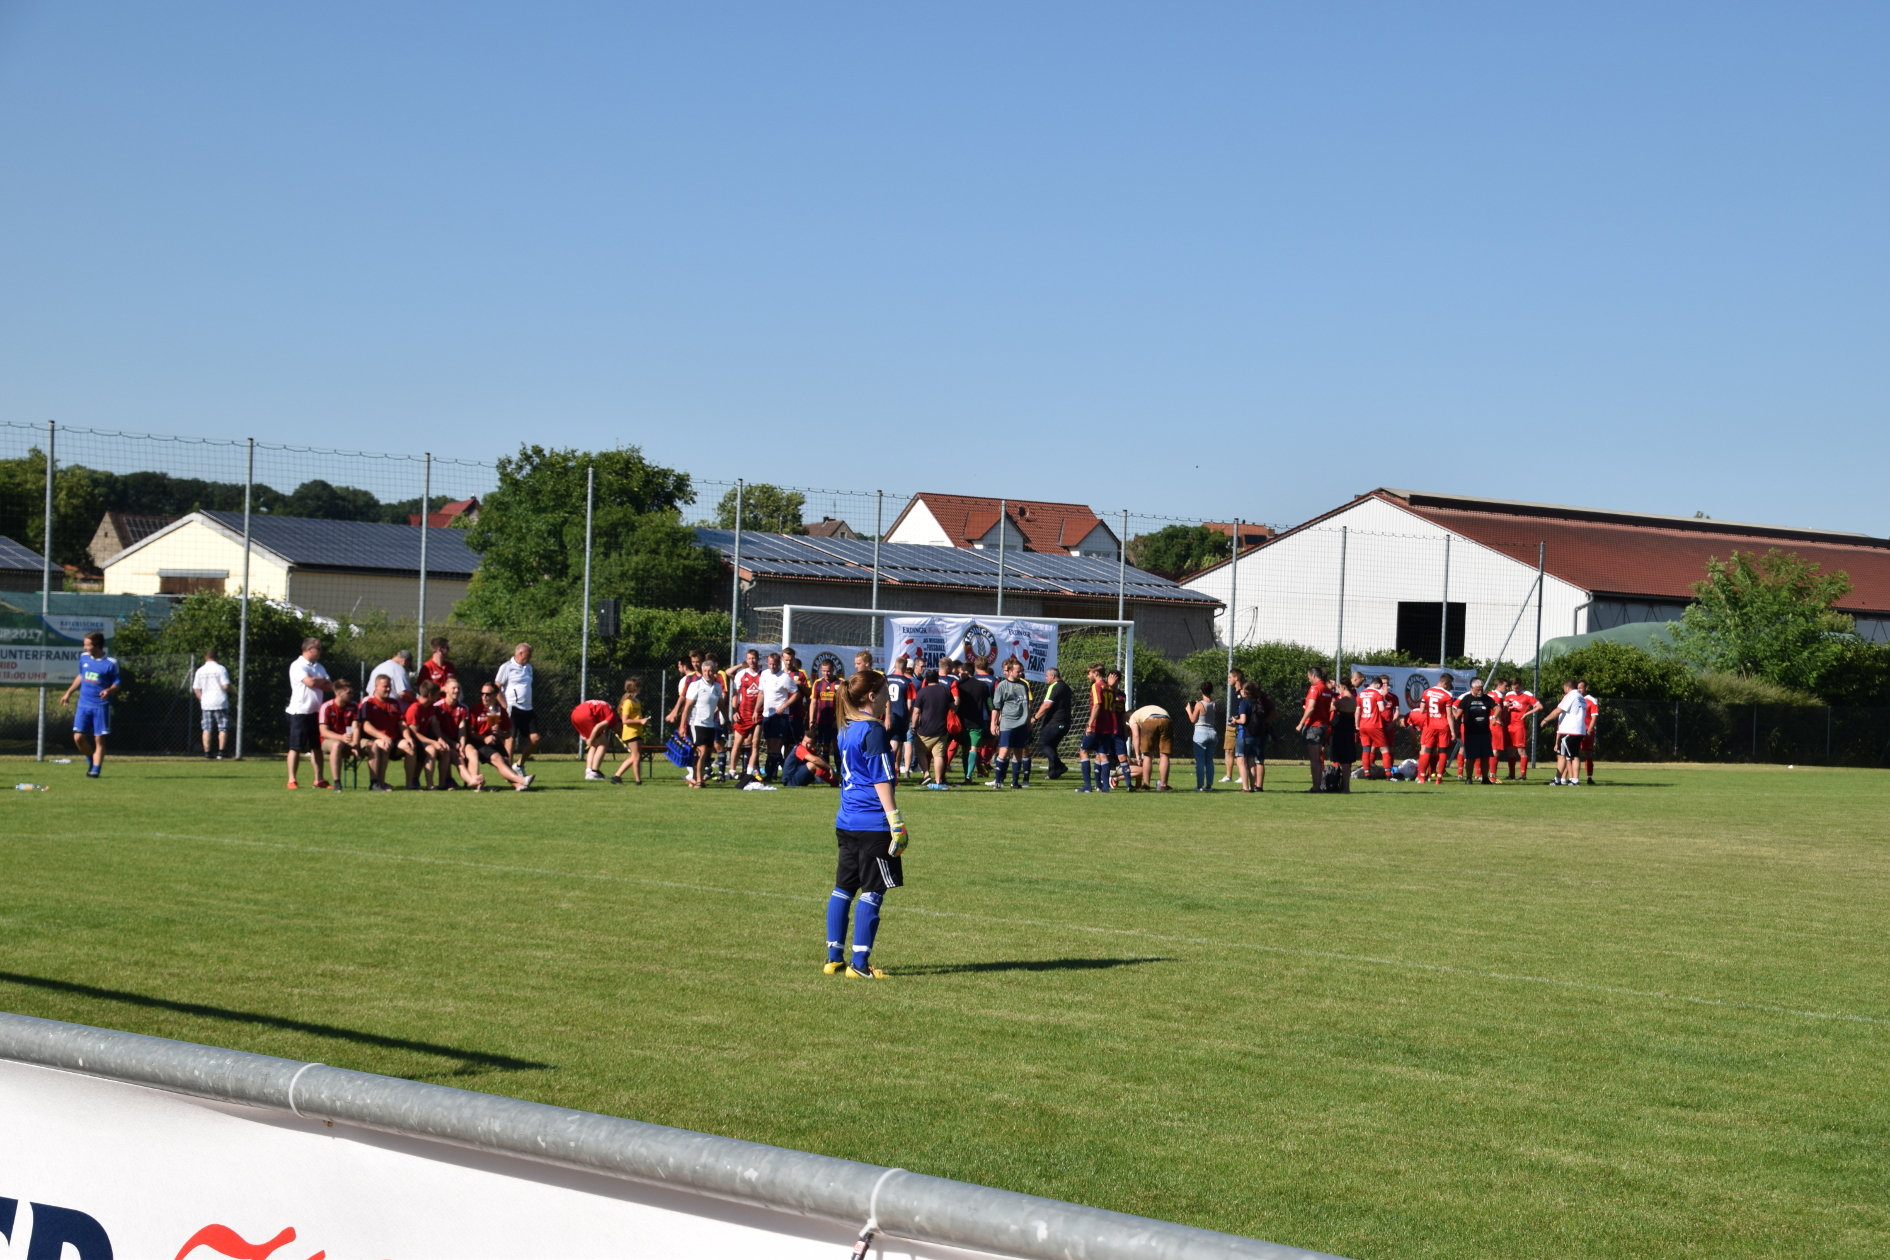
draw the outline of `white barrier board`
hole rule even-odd
[[[843,1260],[859,1228],[422,1140],[210,1102],[71,1073],[0,1060],[0,1256],[15,1260],[213,1260],[219,1256],[277,1260],[539,1260],[549,1257]],[[970,1260],[983,1254],[880,1237],[872,1253],[890,1260]]]

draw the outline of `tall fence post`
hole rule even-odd
[[[1338,590],[1337,636],[1335,644],[1334,673],[1335,684],[1343,674],[1343,637],[1347,550],[1349,537],[1348,533],[1349,527],[1341,526],[1341,547]]]
[[[1443,564],[1443,587],[1440,605],[1440,639],[1439,670],[1446,668],[1448,664],[1448,607],[1451,536],[1447,533],[1444,543]]]
[[[1755,704],[1752,707],[1752,744],[1751,753],[1753,761],[1757,761],[1758,755],[1759,705]]]
[[[1833,711],[1831,706],[1827,705],[1826,710],[1827,721],[1826,728],[1826,765],[1832,764],[1833,744]]]
[[[873,544],[873,562],[871,596],[871,608],[877,612],[879,599],[880,557],[881,536],[883,532],[883,490],[878,490],[876,494],[875,526]]]
[[[996,616],[1003,617],[1005,547],[1007,510],[1007,500],[1001,499],[998,526],[998,547],[996,601]]]
[[[744,480],[737,478],[736,489],[732,567],[731,619],[729,662],[732,667],[736,659],[740,628],[741,568],[741,540],[743,524],[743,514]]]
[[[53,543],[56,446],[56,421],[48,420],[47,428],[46,473],[44,491],[44,512],[42,526],[42,630],[46,625],[45,618],[49,617]],[[48,688],[42,685],[38,691],[37,736],[36,761],[44,761],[46,757],[46,736]]]
[[[239,637],[235,747],[234,758],[241,762],[245,753],[247,661],[251,570],[251,523],[253,500],[255,439],[248,438],[244,492],[242,585],[239,619]]]
[[[1536,588],[1537,608],[1532,693],[1540,699],[1541,691],[1541,662],[1543,607],[1543,596],[1545,576],[1546,542],[1539,540],[1538,551],[1538,572]],[[1532,721],[1530,725],[1530,761],[1538,764],[1538,740],[1541,723]]]
[[[1675,700],[1674,706],[1673,745],[1674,757],[1678,761],[1680,749],[1680,731],[1681,701]]]
[[[428,556],[431,456],[429,452],[423,454],[423,492],[420,503],[419,525],[420,529],[419,570],[415,663],[427,661],[429,655],[426,646]]]
[[[581,620],[580,701],[589,698],[588,679],[588,656],[592,616],[591,591],[595,463],[587,466],[587,478],[582,606]]]
[[[1126,509],[1121,512],[1122,528],[1118,549],[1118,621],[1126,620],[1126,548],[1128,540],[1128,529],[1129,515]],[[1124,642],[1122,630],[1118,628],[1117,661],[1118,668],[1124,668]]]
[[[1227,609],[1227,671],[1229,678],[1226,703],[1223,715],[1226,735],[1224,746],[1227,751],[1227,765],[1233,765],[1233,743],[1236,733],[1232,723],[1232,715],[1236,697],[1231,678],[1235,665],[1235,640],[1240,521],[1237,516],[1231,523],[1230,570],[1230,591]]]

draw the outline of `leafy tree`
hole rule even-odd
[[[754,483],[741,488],[741,524],[742,530],[797,535],[806,533],[802,513],[805,503],[805,495],[765,483]],[[732,488],[719,500],[715,519],[719,528],[733,530],[736,526],[736,490]]]
[[[352,487],[336,486],[324,480],[314,479],[303,483],[279,505],[279,515],[348,521],[381,521],[385,519],[383,506],[372,492]],[[406,519],[404,513],[398,522],[404,524]]]
[[[58,467],[54,479],[54,524],[51,556],[55,563],[93,567],[87,549],[107,505],[101,493],[96,473],[77,465]],[[0,534],[38,551],[45,551],[44,495],[46,468],[45,452],[35,447],[23,458],[0,461]]]
[[[1871,643],[1854,636],[1840,639],[1818,680],[1818,694],[1828,704],[1839,706],[1874,707],[1890,706],[1890,644]]]
[[[164,624],[153,631],[140,613],[126,620],[113,639],[114,652],[127,656],[151,653],[202,655],[206,649],[214,650],[227,669],[235,671],[240,647],[241,601],[238,596],[217,592],[198,592],[180,601]],[[249,657],[253,670],[260,667],[273,676],[284,670],[309,636],[321,638],[325,650],[334,646],[335,634],[297,608],[258,597],[249,603]]]
[[[1542,669],[1542,687],[1544,696],[1556,697],[1566,679],[1586,679],[1591,693],[1598,697],[1655,701],[1691,700],[1697,698],[1700,688],[1689,670],[1677,660],[1661,658],[1629,644],[1598,641],[1544,661]]]
[[[1835,612],[1834,604],[1852,589],[1846,572],[1821,573],[1820,565],[1774,548],[1763,555],[1733,551],[1729,560],[1708,559],[1706,579],[1692,585],[1696,600],[1674,626],[1675,654],[1698,670],[1743,674],[1801,690],[1816,690],[1819,678],[1838,661],[1844,638],[1854,630],[1851,617]]]
[[[1169,710],[1178,733],[1185,725],[1185,705],[1193,699],[1185,673],[1159,652],[1139,642],[1134,652],[1134,688],[1136,705],[1157,704]],[[1082,695],[1086,686],[1085,672],[1090,665],[1100,665],[1107,669],[1114,668],[1117,660],[1117,639],[1114,631],[1099,629],[1074,632],[1059,644],[1058,665],[1061,678]]]
[[[483,501],[479,522],[468,530],[467,545],[482,556],[481,565],[455,615],[477,626],[519,628],[548,625],[580,602],[584,556],[586,468],[597,469],[593,542],[592,599],[617,598],[633,608],[705,609],[722,566],[718,556],[696,542],[693,530],[680,523],[680,507],[693,501],[689,475],[649,463],[634,446],[594,453],[529,446],[499,461],[497,490]]]
[[[1231,541],[1229,535],[1205,525],[1192,526],[1173,524],[1148,534],[1138,535],[1128,541],[1127,558],[1136,567],[1175,580],[1200,571],[1230,557]]]

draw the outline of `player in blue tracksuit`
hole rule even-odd
[[[89,760],[87,777],[99,777],[105,749],[105,739],[110,733],[110,711],[112,698],[121,687],[120,669],[116,660],[106,654],[106,642],[103,634],[94,632],[86,635],[77,675],[61,699],[61,706],[70,706],[75,689],[80,696],[73,727],[75,745]]]
[[[840,716],[845,725],[838,737],[837,766],[840,782],[840,803],[835,822],[838,852],[836,877],[826,912],[828,956],[823,973],[878,980],[887,974],[870,963],[884,892],[903,883],[901,855],[910,838],[895,801],[896,768],[884,721],[887,699],[887,681],[877,670],[863,670],[847,680],[840,694]],[[857,898],[850,960],[845,949],[848,915]]]

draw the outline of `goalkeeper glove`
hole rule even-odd
[[[909,832],[898,809],[894,808],[885,812],[891,834],[888,856],[899,857],[910,842]]]

